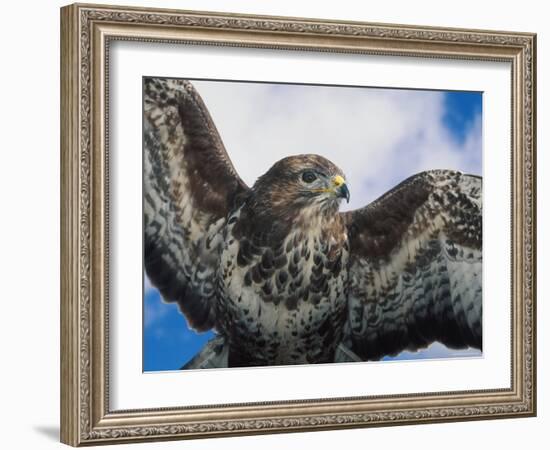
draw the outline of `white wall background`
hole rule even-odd
[[[0,265],[4,290],[0,319],[1,354],[0,391],[3,448],[58,448],[59,386],[59,34],[59,8],[64,2],[46,1],[9,2],[2,8],[2,52],[0,128],[2,132],[0,173],[2,213],[0,217],[1,254]],[[550,215],[544,201],[550,182],[544,175],[549,166],[548,139],[544,126],[550,119],[550,98],[546,81],[550,76],[550,68],[547,58],[550,48],[550,34],[543,30],[548,18],[543,2],[525,0],[521,3],[505,1],[484,2],[465,0],[459,3],[424,1],[355,2],[350,0],[308,2],[277,0],[261,2],[250,0],[214,0],[146,1],[116,2],[136,5],[368,21],[538,32],[538,115],[539,231],[539,329],[539,414],[537,418],[340,431],[150,444],[141,444],[140,448],[172,448],[205,449],[213,447],[231,449],[280,448],[331,448],[343,445],[376,448],[407,446],[435,449],[444,446],[446,450],[487,447],[509,449],[523,447],[544,448],[550,420],[547,346],[550,335],[544,324],[550,310],[545,301],[549,288],[543,283],[549,263],[541,258],[545,250],[550,250],[547,235]]]

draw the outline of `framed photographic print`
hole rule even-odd
[[[535,289],[535,132],[536,40],[533,34],[88,5],[71,5],[61,9],[62,167],[61,440],[76,445],[449,421],[530,416],[536,414]]]

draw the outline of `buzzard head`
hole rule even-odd
[[[264,175],[259,178],[253,188],[258,197],[266,199],[272,208],[298,209],[336,211],[342,199],[349,201],[350,194],[343,172],[334,164],[322,156],[311,154],[286,157],[276,162]]]

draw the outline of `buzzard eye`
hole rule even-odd
[[[311,183],[317,178],[315,174],[311,171],[307,171],[302,174],[302,180],[307,183]]]

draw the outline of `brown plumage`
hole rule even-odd
[[[452,347],[481,347],[481,179],[450,171],[433,171],[415,175],[367,207],[348,213],[338,213],[340,201],[350,196],[341,169],[319,155],[290,156],[277,162],[249,189],[237,175],[205,106],[189,81],[146,77],[144,81],[144,212],[145,266],[148,276],[166,301],[176,301],[193,328],[200,330],[214,328],[220,336],[186,367],[239,366],[330,362],[343,359],[365,360],[423,347],[436,340]]]

